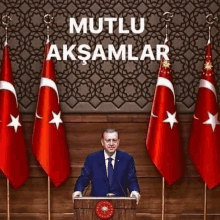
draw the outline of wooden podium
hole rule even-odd
[[[110,201],[113,203],[114,209],[114,214],[112,218],[110,219],[115,220],[135,220],[136,218],[136,200],[135,198],[127,197],[83,197],[79,198],[75,198],[74,201],[74,219],[79,220],[100,220],[99,216],[98,218],[95,212],[95,208],[96,204],[100,201]]]

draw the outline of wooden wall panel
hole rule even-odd
[[[198,215],[200,214],[165,214],[165,220],[204,220],[204,216],[202,214]],[[161,220],[161,214],[142,213],[137,213],[136,218],[136,220]],[[220,216],[218,215],[207,215],[207,220],[220,220]]]
[[[70,150],[71,160],[71,164],[74,168],[72,172],[72,176],[74,177],[78,176],[81,167],[88,153],[102,149],[100,142],[100,132],[107,127],[113,127],[117,128],[120,132],[120,137],[121,141],[120,145],[120,149],[128,152],[133,155],[136,162],[137,171],[139,176],[144,177],[160,177],[147,154],[145,147],[145,138],[146,134],[147,124],[143,123],[91,123],[87,124],[83,123],[79,123],[75,124],[73,128],[71,123],[66,124],[67,136],[69,146],[71,146]],[[198,176],[187,154],[187,143],[185,140],[184,150],[185,150],[187,168],[186,166],[186,176],[193,177]],[[187,127],[188,131],[190,126],[183,124],[183,126]],[[74,135],[77,133],[79,135]]]
[[[120,149],[128,152],[133,155],[136,162],[138,176],[143,177],[160,177],[157,171],[153,165],[146,151],[145,146],[145,139],[147,127],[147,123],[96,123],[66,123],[65,125],[67,134],[67,138],[70,154],[71,166],[73,167],[71,175],[73,177],[77,177],[79,174],[84,161],[88,153],[102,149],[100,141],[101,136],[101,132],[107,127],[113,127],[117,128],[120,132],[120,138],[121,140]],[[29,141],[26,137],[26,141],[28,144],[28,149],[31,168],[32,169],[31,176],[36,177],[42,177],[46,175],[43,171],[37,167],[40,167],[32,153],[31,148],[31,135],[33,123],[25,123],[25,131],[29,139]],[[199,177],[193,166],[187,152],[187,144],[188,136],[185,135],[184,142],[184,147],[186,158],[186,165],[185,177]],[[190,129],[189,123],[182,123],[182,127],[184,128],[184,133],[188,133]]]
[[[165,220],[204,220],[204,217],[201,215],[188,215],[172,214],[165,214]],[[142,213],[138,213],[136,216],[136,220],[161,220],[161,214]]]
[[[207,216],[207,220],[220,220],[220,215],[219,214],[217,215],[209,215]]]
[[[113,127],[119,129],[121,142],[120,149],[131,153],[134,157],[141,190],[141,200],[137,210],[137,220],[157,220],[161,219],[162,185],[162,179],[150,160],[145,148],[145,138],[149,116],[144,114],[104,115],[97,115],[65,115],[64,118],[70,155],[72,170],[70,177],[61,187],[57,188],[51,185],[51,220],[65,220],[74,219],[72,197],[72,191],[76,180],[79,175],[85,159],[88,153],[102,149],[100,142],[102,130],[108,127]],[[186,169],[184,177],[180,179],[177,183],[171,186],[166,185],[165,192],[165,206],[166,220],[203,220],[203,214],[204,190],[204,185],[194,168],[189,157],[187,150],[187,145],[190,129],[191,116],[184,115],[180,115],[182,134],[184,145],[186,164]],[[16,191],[10,188],[10,203],[11,219],[20,219],[24,220],[28,219],[41,220],[47,219],[47,177],[45,173],[39,165],[32,153],[31,148],[31,138],[33,123],[33,116],[28,115],[23,117],[24,121],[24,128],[31,170],[31,176],[23,187]],[[208,202],[208,215],[207,220],[220,220],[220,186],[213,190],[208,190],[207,196]],[[6,180],[1,173],[0,184],[0,219],[6,219]],[[89,195],[90,189],[85,194]]]
[[[47,220],[48,218],[46,213],[11,213],[10,220]],[[6,218],[7,217],[3,218],[6,219]]]
[[[207,209],[208,213],[217,214],[218,212],[218,215],[220,212],[220,186],[219,186],[212,190],[208,190],[207,188],[207,198],[208,202],[207,205]],[[220,218],[220,214],[219,216],[219,220]]]
[[[73,206],[72,197],[73,189],[76,179],[77,178],[69,178],[62,186],[57,188],[52,186],[51,189],[51,212],[56,213],[69,213],[73,212]]]
[[[7,209],[7,205],[6,201],[7,197],[7,193],[6,189],[7,183],[6,179],[0,178],[0,214],[2,213],[6,213]]]
[[[15,190],[11,188],[10,189],[10,211],[13,213],[47,213],[47,179],[46,177],[44,178],[29,178],[25,184],[25,185],[20,188],[19,190]]]
[[[48,218],[47,213],[11,213],[10,220],[48,220]],[[74,214],[72,213],[52,213],[51,216],[51,220],[74,220],[75,218]],[[6,212],[5,214],[0,214],[0,220],[6,220],[7,218]]]
[[[52,213],[51,216],[51,220],[75,220],[76,218],[74,214],[73,215],[73,210],[72,213]]]
[[[200,178],[184,178],[174,184],[170,187],[166,185],[165,192],[165,212],[168,213],[173,213],[177,214],[186,213],[192,213],[203,214],[204,200],[204,184],[202,183]],[[196,202],[196,207],[195,205]]]
[[[204,196],[204,185],[199,178],[186,178],[171,186],[166,185],[165,190],[165,213],[170,214],[183,214],[192,213],[203,214]],[[141,191],[141,199],[137,211],[139,213],[145,213],[143,212],[152,213],[156,213],[161,214],[162,192],[162,178],[139,178],[140,187]],[[196,202],[196,207],[195,205]]]
[[[11,214],[11,220],[47,220],[47,214],[37,213],[30,213],[26,214]],[[165,217],[166,220],[202,220],[205,218],[201,215],[188,215],[170,214],[166,214]],[[138,213],[136,217],[136,220],[161,220],[161,215],[159,214],[142,213]],[[56,214],[51,214],[51,220],[74,220],[74,214],[72,213],[54,213]],[[208,215],[207,218],[207,220],[219,220],[220,218],[219,219],[220,216],[214,215]],[[7,217],[6,214],[0,214],[0,220],[6,220]]]
[[[161,213],[162,193],[162,189],[161,178],[139,178],[139,181],[141,193],[141,199],[139,204],[137,210],[138,213],[142,213],[146,212],[151,213]]]
[[[7,218],[6,213],[0,213],[0,220],[6,220]]]

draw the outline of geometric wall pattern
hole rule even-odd
[[[204,50],[208,37],[208,26],[205,21],[205,16],[211,13],[220,18],[220,9],[219,0],[190,0],[186,1],[178,0],[72,0],[32,0],[1,0],[0,5],[0,16],[7,14],[13,17],[8,30],[10,51],[15,82],[21,113],[31,113],[35,111],[40,79],[44,46],[46,39],[46,27],[43,20],[44,14],[49,13],[55,18],[51,28],[51,42],[61,49],[63,44],[71,45],[89,44],[93,50],[96,44],[102,44],[105,49],[108,44],[113,44],[117,49],[117,45],[126,44],[133,44],[134,54],[139,57],[145,44],[149,44],[155,49],[155,44],[162,44],[164,40],[165,28],[162,16],[165,11],[173,12],[174,16],[169,26],[170,52],[170,61],[172,65],[174,85],[179,113],[193,113],[204,56]],[[103,112],[123,112],[146,113],[150,112],[157,76],[159,62],[146,59],[142,61],[125,61],[119,60],[105,61],[99,60],[93,61],[89,60],[87,65],[83,65],[81,60],[74,61],[70,60],[64,61],[55,61],[56,75],[62,109],[64,113]],[[141,34],[117,34],[117,24],[114,34],[109,34],[106,26],[101,34],[69,34],[69,20],[70,16],[79,19],[83,17],[92,17],[96,19],[100,17],[123,17],[125,21],[125,27],[129,30],[131,17],[145,17],[145,31]],[[220,22],[215,22],[212,29],[212,34],[214,65],[217,87],[220,87]],[[0,47],[2,51],[4,40],[4,28],[0,26]]]

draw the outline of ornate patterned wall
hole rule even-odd
[[[43,16],[47,13],[52,14],[55,19],[51,31],[51,41],[61,49],[63,44],[69,45],[87,43],[93,48],[97,44],[102,44],[106,49],[108,44],[112,44],[116,47],[121,44],[134,44],[134,55],[139,55],[145,44],[150,44],[154,49],[156,44],[163,44],[165,31],[162,15],[166,10],[176,13],[169,28],[170,44],[170,58],[172,65],[178,108],[180,113],[191,113],[194,107],[204,55],[204,49],[208,36],[208,26],[205,22],[205,15],[212,13],[220,18],[220,7],[219,0],[191,0],[185,1],[177,0],[71,0],[3,0],[0,3],[0,15],[8,14],[13,18],[9,30],[9,42],[14,75],[20,106],[22,112],[31,113],[35,111],[43,53],[43,48],[46,38],[46,27],[43,21]],[[150,112],[151,104],[157,77],[158,61],[151,61],[147,59],[143,61],[90,61],[84,66],[81,61],[56,61],[57,81],[63,112],[69,113],[94,112]],[[104,31],[99,34],[69,34],[69,17],[81,18],[86,17],[121,17],[125,18],[125,27],[130,28],[130,17],[145,17],[145,25],[146,29],[141,35],[129,34],[118,34],[116,29],[115,34],[109,34],[106,27]],[[219,77],[220,71],[220,22],[214,24],[212,31],[214,52],[214,63],[217,85],[220,85]],[[2,49],[4,41],[4,28],[0,26],[0,44]]]

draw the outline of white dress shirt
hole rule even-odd
[[[108,158],[112,158],[112,161],[111,161],[113,168],[114,169],[116,154],[116,150],[112,156],[109,156],[104,149],[105,164],[106,166],[107,178],[108,176]]]

